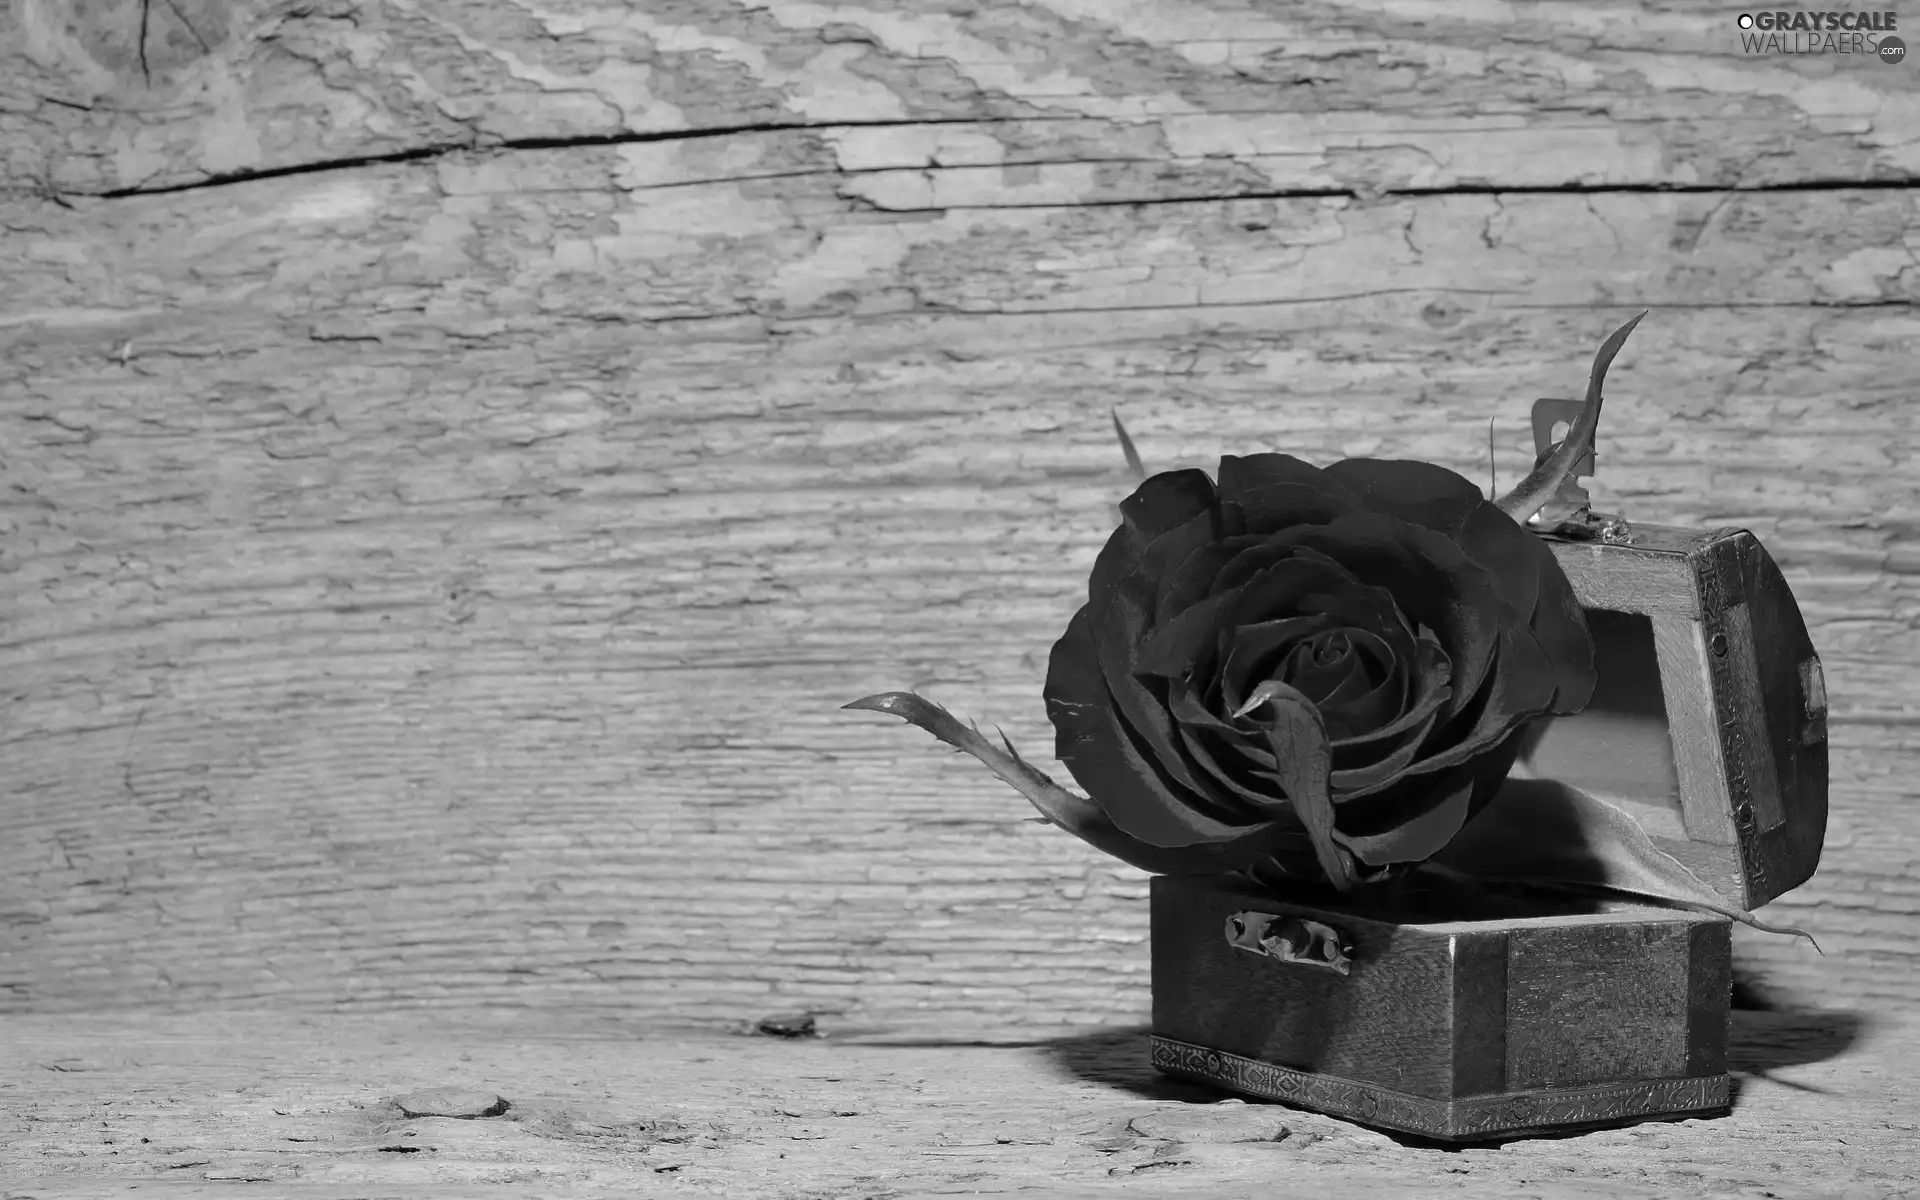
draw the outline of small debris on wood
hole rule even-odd
[[[1100,1153],[1112,1154],[1137,1149],[1142,1145],[1142,1139],[1134,1135],[1124,1135],[1093,1140],[1083,1143],[1087,1148]]]
[[[509,1101],[490,1092],[447,1087],[419,1091],[400,1098],[397,1102],[403,1114],[410,1118],[438,1116],[462,1119],[477,1119],[500,1116],[510,1108]]]
[[[250,1165],[212,1169],[204,1173],[202,1177],[209,1182],[276,1182],[288,1176],[284,1169],[272,1165],[252,1164]]]
[[[1249,1142],[1274,1142],[1288,1138],[1291,1133],[1281,1112],[1262,1106],[1217,1104],[1170,1110],[1132,1119],[1128,1128],[1138,1136],[1180,1143],[1219,1144]]]
[[[851,1117],[860,1115],[857,1110],[845,1108],[795,1108],[783,1107],[775,1110],[782,1116],[795,1119],[814,1120],[835,1117]]]
[[[515,1103],[505,1118],[534,1136],[573,1141],[620,1139],[630,1146],[642,1148],[661,1142],[683,1142],[691,1140],[693,1135],[677,1121],[665,1116],[623,1120],[600,1109],[548,1104],[537,1099]]]
[[[759,1020],[755,1026],[755,1031],[761,1035],[793,1039],[819,1037],[815,1017],[809,1013],[768,1015]]]

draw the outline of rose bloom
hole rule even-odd
[[[1289,455],[1223,457],[1215,480],[1194,469],[1155,474],[1121,504],[1123,519],[1093,566],[1088,598],[1052,651],[1045,692],[1057,755],[1124,836],[1187,860],[1292,882],[1325,880],[1341,888],[1388,876],[1441,850],[1499,789],[1518,755],[1518,730],[1537,717],[1581,710],[1595,685],[1594,649],[1579,604],[1548,546],[1452,471],[1424,462],[1351,459],[1320,469]]]

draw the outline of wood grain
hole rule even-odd
[[[1660,680],[1687,680],[1699,690],[1690,693],[1709,698],[1709,703],[1668,705],[1666,713],[1681,797],[1724,795],[1727,770],[1711,697],[1712,683],[1704,635],[1699,619],[1662,616],[1651,620]],[[1689,841],[1718,846],[1736,845],[1736,834],[1729,809],[1721,804],[1716,812],[1700,806],[1686,812],[1685,834]]]
[[[1690,919],[1523,929],[1509,931],[1507,1087],[1514,1091],[1587,1083],[1679,1077],[1689,1072],[1696,1032],[1691,1023],[1690,982],[1696,974],[1726,980],[1727,941],[1723,938],[1700,945],[1694,926],[1711,922],[1688,913]],[[1709,1061],[1703,1074],[1720,1074],[1725,1065]],[[1724,1023],[1724,1014],[1710,1009],[1705,1021]]]
[[[1276,1182],[1331,1200],[1451,1193],[1550,1200],[1756,1194],[1894,1197],[1911,1193],[1920,1032],[1908,1017],[1863,1023],[1849,1013],[1736,1013],[1730,1054],[1740,1087],[1731,1115],[1452,1151],[1402,1144],[1352,1124],[1276,1105],[1219,1103],[1218,1093],[1164,1081],[1148,1067],[1142,1031],[1049,1032],[995,1045],[955,1039],[883,1039],[834,1028],[831,1038],[807,1041],[714,1037],[624,1023],[447,1010],[428,1015],[12,1016],[0,1053],[0,1196],[52,1200],[131,1195],[198,1200],[248,1193],[303,1200],[403,1200],[466,1197],[562,1200],[688,1192],[762,1200],[812,1195],[899,1199],[958,1194],[1070,1196],[1203,1194],[1233,1200],[1272,1195]],[[509,1103],[500,1118],[405,1118],[395,1101],[419,1088],[483,1088]]]
[[[1133,5],[1067,0],[1022,5],[731,3],[703,0],[654,12],[573,0],[300,5],[194,0],[153,18],[169,53],[141,55],[119,10],[90,6],[75,15],[52,0],[14,0],[5,16],[10,67],[0,146],[13,173],[70,194],[177,187],[254,172],[501,144],[817,127],[825,144],[779,160],[779,171],[864,172],[850,183],[886,204],[1005,203],[1008,165],[1029,198],[1057,202],[1093,184],[1114,194],[1179,186],[1206,200],[1240,189],[1649,185],[1714,188],[1910,179],[1920,165],[1910,131],[1920,113],[1910,78],[1867,61],[1743,54],[1731,6],[1666,9],[1618,0],[1591,5],[1255,4],[1232,0]],[[733,172],[753,161],[752,138],[727,133]]]
[[[1742,935],[1744,968],[1772,995],[1876,1006],[1919,998],[1920,824],[1913,816],[1920,599],[1913,391],[1918,92],[1893,67],[1740,56],[1726,14],[1553,6],[1021,6],[686,5],[666,16],[561,4],[180,5],[200,40],[172,25],[138,45],[100,9],[62,25],[44,0],[0,10],[0,673],[0,1010],[267,1003],[315,1010],[469,1003],[728,1020],[784,1009],[957,1028],[1138,1019],[1147,1008],[1145,879],[1027,821],[1020,798],[914,732],[836,706],[871,691],[912,687],[1006,733],[1044,767],[1043,668],[1128,483],[1106,416],[1117,405],[1155,469],[1258,448],[1430,458],[1482,478],[1489,417],[1503,480],[1530,464],[1529,403],[1578,390],[1596,340],[1630,311],[1653,307],[1611,375],[1594,498],[1635,520],[1752,527],[1786,570],[1825,664],[1832,705],[1834,804],[1823,871],[1768,914],[1814,929],[1827,953]]]

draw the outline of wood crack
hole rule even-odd
[[[859,207],[902,214],[979,210],[1166,206],[1231,201],[1343,198],[1359,200],[1411,197],[1677,194],[1682,195],[1730,195],[1736,193],[1806,194],[1828,192],[1910,190],[1920,184],[1920,175],[1879,178],[1818,178],[1737,185],[1661,181],[1535,184],[1462,183],[1360,189],[1337,186],[1237,190],[1214,195],[1101,199],[1047,202],[894,206],[854,197]],[[484,142],[447,142],[393,151],[222,173],[194,181],[89,192],[66,190],[63,195],[110,199],[192,192],[277,178],[352,170],[372,166],[431,161],[457,154],[580,149],[809,131],[825,133],[864,128],[910,128],[945,125],[980,125],[979,117],[925,119],[814,123],[761,123],[683,130],[504,139]],[[873,172],[853,169],[834,173],[852,176]]]
[[[108,199],[189,192],[277,178],[355,169],[362,167],[433,160],[455,154],[593,148],[789,132],[826,131],[862,128],[896,128],[941,125],[978,125],[980,118],[934,118],[910,120],[845,121],[826,123],[760,123],[696,129],[550,137],[534,137],[468,142],[447,142],[384,153],[342,157],[297,164],[220,173],[199,180],[154,186],[138,186],[95,192],[69,191],[65,194]]]

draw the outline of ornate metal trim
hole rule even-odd
[[[1443,1140],[1481,1140],[1516,1131],[1538,1131],[1611,1122],[1645,1116],[1674,1116],[1726,1108],[1731,1098],[1728,1075],[1630,1081],[1446,1100],[1418,1097],[1359,1082],[1295,1070],[1155,1035],[1151,1039],[1151,1065],[1166,1073],[1368,1124]]]

